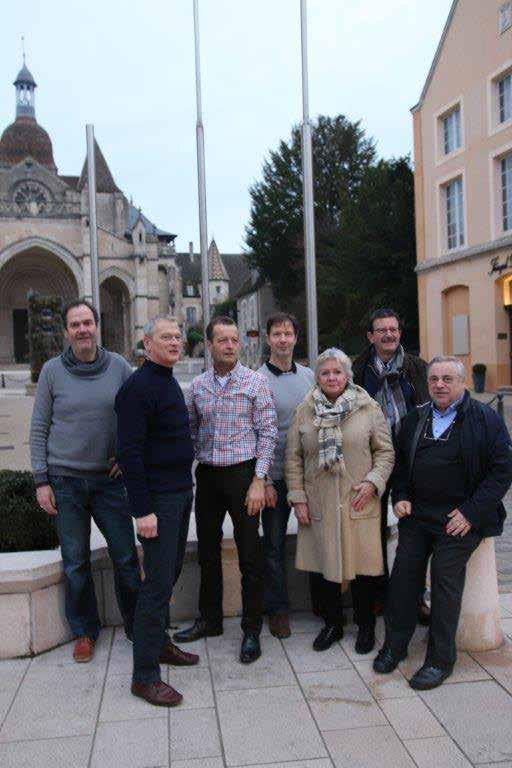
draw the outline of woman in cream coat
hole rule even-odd
[[[367,653],[373,649],[375,641],[375,618],[373,612],[373,577],[383,574],[383,560],[380,533],[380,498],[393,468],[394,454],[389,429],[380,407],[362,388],[353,384],[350,359],[339,349],[330,348],[318,357],[316,368],[316,386],[298,407],[288,433],[285,466],[285,473],[289,502],[294,508],[299,524],[296,561],[296,568],[312,572],[325,626],[312,644],[316,651],[325,650],[343,636],[342,584],[350,581],[354,611],[354,620],[358,627],[356,652]]]

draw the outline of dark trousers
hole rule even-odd
[[[310,577],[311,590],[315,597],[318,612],[328,626],[341,626],[343,622],[343,610],[341,586],[339,583],[326,580],[321,573],[311,572]],[[350,582],[354,616],[354,623],[360,627],[375,625],[375,617],[373,612],[374,592],[374,577],[366,576],[357,576]]]
[[[133,657],[134,661],[133,680],[140,683],[156,682],[160,680],[159,657],[166,639],[166,631],[169,603],[173,588],[180,574],[186,547],[193,491],[156,493],[152,495],[152,510],[158,521],[157,537],[151,539],[139,537],[144,553],[144,571],[145,577],[140,590],[135,611]]]
[[[431,555],[431,614],[429,640],[425,663],[441,668],[451,669],[456,661],[455,636],[459,619],[467,562],[481,540],[481,536],[471,529],[463,538],[446,535],[443,524],[422,522],[413,516],[400,521],[397,552],[391,576],[385,613],[386,627],[386,644],[397,659],[405,656],[416,625],[418,596],[424,585],[428,561]]]
[[[132,520],[122,479],[115,479],[104,476],[83,477],[50,476],[50,484],[55,495],[57,510],[56,522],[62,556],[66,590],[65,607],[67,620],[74,635],[97,639],[101,624],[99,618],[90,561],[91,517],[106,540],[113,566],[116,595],[127,635],[132,636],[135,607],[140,586],[140,573]]]
[[[265,611],[269,616],[281,612],[289,612],[289,601],[286,582],[285,555],[285,544],[287,527],[291,509],[287,502],[287,492],[285,480],[278,480],[273,483],[279,498],[275,509],[265,508],[262,513],[264,560],[265,573],[264,594]]]
[[[223,522],[227,511],[232,519],[241,575],[243,615],[241,625],[244,632],[261,632],[263,605],[263,559],[259,531],[259,515],[249,516],[245,506],[246,494],[254,476],[255,461],[251,460],[236,465],[221,467],[199,464],[196,470],[196,498],[195,509],[198,544],[198,557],[201,570],[201,578],[199,600],[199,610],[201,618],[211,623],[222,624],[223,614],[222,609],[223,593],[221,547]]]

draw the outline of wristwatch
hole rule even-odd
[[[266,474],[261,472],[256,471],[255,473],[255,477],[260,480],[264,480],[266,476]]]

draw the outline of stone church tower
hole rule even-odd
[[[60,175],[55,162],[50,136],[36,121],[35,100],[36,83],[25,63],[15,79],[16,109],[14,122],[5,129],[0,140],[0,362],[24,362],[27,358],[27,294],[29,290],[62,296],[65,300],[80,296],[91,298],[91,274],[88,223],[87,168],[85,163],[79,176]],[[130,356],[148,318],[160,311],[181,313],[181,287],[175,261],[174,234],[159,229],[132,205],[116,184],[100,147],[96,144],[96,165],[101,317],[103,343],[110,349]]]

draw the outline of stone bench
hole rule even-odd
[[[1,554],[0,563],[0,659],[38,654],[70,640],[71,636],[64,612],[64,587],[60,549],[45,551]],[[503,640],[499,616],[494,540],[488,539],[482,542],[469,561],[457,641],[459,650],[482,651],[499,647]],[[120,625],[122,620],[116,603],[112,568],[103,537],[96,529],[91,536],[91,563],[101,621],[105,626]],[[183,570],[175,590],[171,605],[171,617],[175,620],[196,618],[199,577],[194,519],[192,518]],[[222,545],[224,585],[223,609],[226,616],[240,615],[240,576],[236,549],[229,520],[225,525],[225,538]],[[307,573],[295,570],[296,520],[291,516],[287,541],[287,571],[291,610],[310,610],[310,605]],[[391,565],[396,545],[396,531],[389,540],[389,556]]]
[[[60,549],[45,551],[1,554],[0,562],[0,659],[38,654],[68,641],[72,638],[64,613],[64,585]],[[91,538],[91,563],[101,622],[106,626],[123,624],[115,597],[113,573],[104,538],[95,530]],[[197,544],[193,520],[182,573],[176,586],[171,605],[171,616],[173,620],[195,618],[197,614],[197,603],[199,588],[199,569],[197,565]],[[240,592],[240,577],[236,548],[233,539],[227,535],[222,545],[224,585],[223,609],[226,616],[239,615],[241,611]],[[307,574],[294,569],[296,534],[292,530],[287,538],[287,576],[292,610],[308,610],[310,606]],[[226,534],[230,534],[230,526],[226,525]]]

